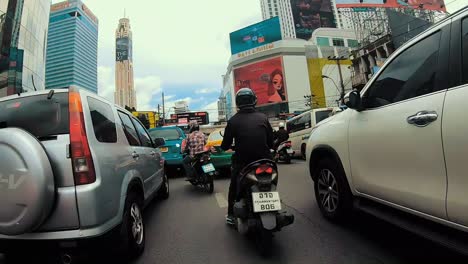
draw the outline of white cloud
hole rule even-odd
[[[218,115],[218,101],[216,101],[211,103],[210,103],[203,107],[202,108],[201,110],[208,112],[209,116],[210,123],[211,122],[215,122],[219,120]]]
[[[220,89],[214,88],[201,88],[203,89],[199,89],[194,92],[197,94],[207,94],[220,93],[221,91]]]
[[[146,76],[141,78],[135,78],[135,85],[137,101],[137,109],[140,111],[152,111],[157,110],[157,105],[152,105],[150,104],[153,97],[154,96],[161,92],[161,81],[160,77],[156,76]]]

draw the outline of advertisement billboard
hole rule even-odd
[[[183,113],[171,115],[171,119],[176,119],[178,124],[180,125],[184,125],[188,124],[192,121],[197,121],[199,125],[204,125],[209,124],[209,116],[207,112],[192,112],[188,113]]]
[[[131,60],[132,58],[132,49],[131,51],[132,45],[131,40],[127,37],[123,37],[121,38],[117,38],[116,41],[116,61],[120,61]]]
[[[278,103],[287,102],[287,93],[285,83],[283,65],[281,56],[254,63],[234,69],[235,92],[242,88],[247,87],[251,88],[256,93],[258,100],[257,105],[259,106]]]
[[[446,12],[444,0],[336,0],[336,4],[337,8],[350,8],[373,7],[398,8],[405,8],[403,7],[412,8],[419,8],[423,9],[441,11]]]
[[[295,27],[296,37],[302,39],[309,40],[314,30],[321,27],[335,28],[336,26],[332,8],[331,0],[291,0],[291,5]]]
[[[277,41],[282,39],[280,23],[279,17],[273,17],[273,18],[260,22],[236,31],[230,33],[231,54],[235,54],[251,49],[270,43]]]

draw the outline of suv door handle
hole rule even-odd
[[[408,116],[407,121],[408,123],[414,125],[418,127],[424,127],[437,120],[438,116],[437,112],[433,111],[421,111],[409,117]]]
[[[155,156],[156,154],[156,152],[155,151],[151,151],[150,154],[151,156]]]
[[[132,155],[133,158],[135,159],[139,158],[139,154],[135,152],[133,152]]]

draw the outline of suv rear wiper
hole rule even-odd
[[[49,100],[52,99],[53,96],[55,92],[54,90],[50,90],[47,96],[48,101]]]

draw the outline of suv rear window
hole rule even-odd
[[[176,129],[165,129],[163,130],[153,130],[149,131],[150,135],[153,139],[160,138],[162,138],[166,140],[176,140],[180,138],[181,136],[178,130]]]
[[[51,99],[47,99],[47,94],[42,95],[22,97],[0,102],[0,128],[15,127],[24,129],[38,138],[58,135],[61,134],[69,134],[69,115],[68,110],[69,106],[68,97],[68,93],[55,93]]]

